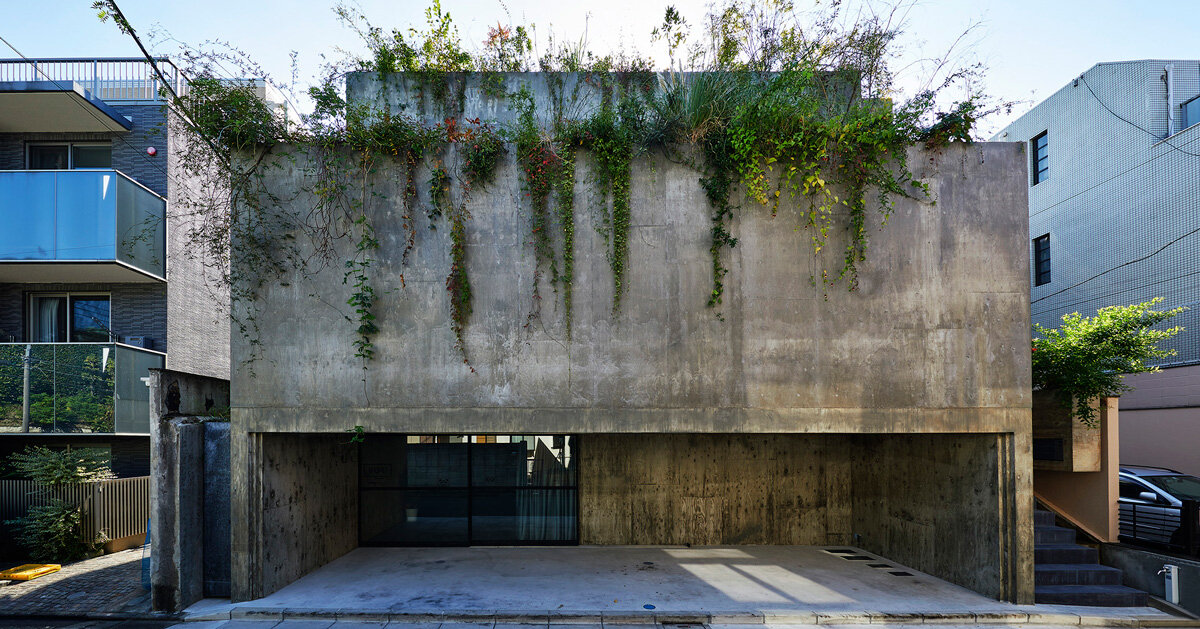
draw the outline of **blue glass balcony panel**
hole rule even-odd
[[[29,432],[86,432],[147,434],[149,430],[149,390],[141,379],[147,376],[149,368],[163,368],[165,361],[164,354],[116,343],[1,343],[0,348],[0,434],[21,431],[25,403],[24,372],[27,360],[30,379],[28,402],[30,413]]]
[[[157,277],[165,277],[165,201],[116,170],[64,170],[60,171],[0,171],[0,223],[9,226],[0,232],[0,261],[62,261],[73,262],[118,261]]]

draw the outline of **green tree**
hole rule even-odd
[[[1034,388],[1057,391],[1064,406],[1071,407],[1071,415],[1090,426],[1095,425],[1097,413],[1090,403],[1100,397],[1113,397],[1131,389],[1122,379],[1124,374],[1148,373],[1160,370],[1149,362],[1175,355],[1175,350],[1159,349],[1158,344],[1180,333],[1184,328],[1152,329],[1157,325],[1179,315],[1185,308],[1162,311],[1152,309],[1163,299],[1156,298],[1151,301],[1139,304],[1101,308],[1094,317],[1084,317],[1077,313],[1063,315],[1062,325],[1055,329],[1046,329],[1036,323],[1033,328],[1032,363]]]

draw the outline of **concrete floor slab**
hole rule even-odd
[[[747,625],[886,624],[1001,625],[1005,624],[1072,625],[1124,621],[1139,625],[1172,617],[1151,608],[1093,608],[1047,605],[1019,606],[1000,602],[856,548],[856,555],[871,555],[873,561],[850,561],[819,546],[666,547],[605,547],[359,548],[265,598],[229,606],[232,618],[337,618],[336,628],[351,620],[382,620],[380,613],[390,613],[391,624],[476,622],[511,629],[554,626],[564,621],[630,627],[637,624],[702,623]],[[208,618],[221,611],[208,602],[187,611]]]

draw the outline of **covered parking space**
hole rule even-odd
[[[997,601],[852,546],[745,546],[695,547],[671,546],[581,546],[575,547],[369,548],[357,549],[261,599],[233,604],[223,601],[202,601],[184,614],[190,620],[233,618],[284,619],[329,618],[390,619],[393,623],[437,621],[493,624],[689,624],[784,624],[906,622],[1049,624],[1081,624],[1081,619],[1136,618],[1144,627],[1171,617],[1151,608],[1115,609],[1013,604]]]

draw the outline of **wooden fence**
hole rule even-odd
[[[104,541],[115,540],[136,535],[145,535],[150,508],[150,476],[144,476],[61,486],[49,491],[47,486],[29,480],[0,480],[0,522],[23,517],[27,514],[30,507],[47,504],[54,497],[83,506],[83,532],[86,538],[94,539],[98,537]]]

